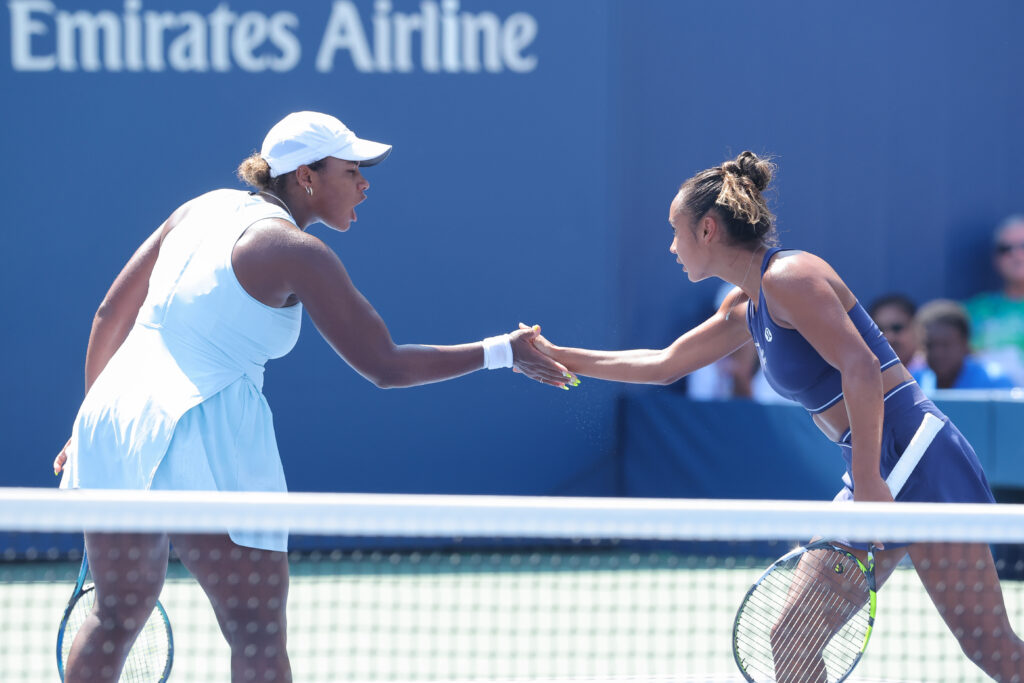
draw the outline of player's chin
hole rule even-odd
[[[331,222],[324,221],[325,224],[332,229],[339,232],[347,232],[350,228],[352,223],[351,219],[346,219],[335,221],[329,221]]]

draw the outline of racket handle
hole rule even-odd
[[[886,482],[894,499],[902,489],[911,474],[935,437],[945,424],[941,419],[930,413],[926,413],[921,423],[904,452],[891,471]]]

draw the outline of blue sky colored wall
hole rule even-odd
[[[347,235],[312,228],[333,247],[400,342],[459,343],[536,321],[557,341],[603,347],[663,345],[706,314],[716,285],[689,285],[668,252],[667,204],[688,175],[747,148],[776,155],[780,167],[776,204],[785,243],[829,258],[864,300],[897,288],[917,297],[965,296],[991,284],[986,250],[990,229],[1004,214],[1024,210],[1024,91],[1018,86],[1024,63],[1018,41],[1024,10],[1015,2],[707,3],[646,0],[303,2],[11,0],[0,14],[0,76],[5,206],[3,355],[4,484],[52,486],[49,462],[67,434],[82,393],[82,365],[92,314],[117,271],[141,240],[179,204],[208,189],[239,186],[232,172],[274,122],[293,109],[317,109],[337,114],[361,135],[395,144],[391,159],[366,173],[372,185],[358,221]],[[616,387],[593,380],[563,393],[503,372],[482,372],[453,382],[409,390],[379,391],[338,360],[307,320],[294,353],[269,365],[266,384],[290,484],[301,490],[612,494],[616,492]],[[117,36],[91,49],[83,25]]]

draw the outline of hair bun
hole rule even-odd
[[[762,159],[750,151],[744,151],[732,161],[725,162],[721,168],[724,173],[734,175],[738,177],[749,179],[756,189],[760,192],[764,191],[771,182],[776,166],[767,159]]]

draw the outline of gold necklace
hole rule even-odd
[[[764,245],[759,245],[752,253],[750,258],[748,262],[748,266],[745,273],[743,278],[738,286],[741,290],[748,276],[751,269],[754,258],[760,249]],[[727,312],[725,316],[725,320],[729,320],[731,313],[732,309],[730,308]]]
[[[746,279],[749,275],[754,258],[761,247],[760,244],[752,253],[749,261],[748,262],[748,266],[745,273],[743,278],[738,286],[742,289],[742,288],[745,283]]]

